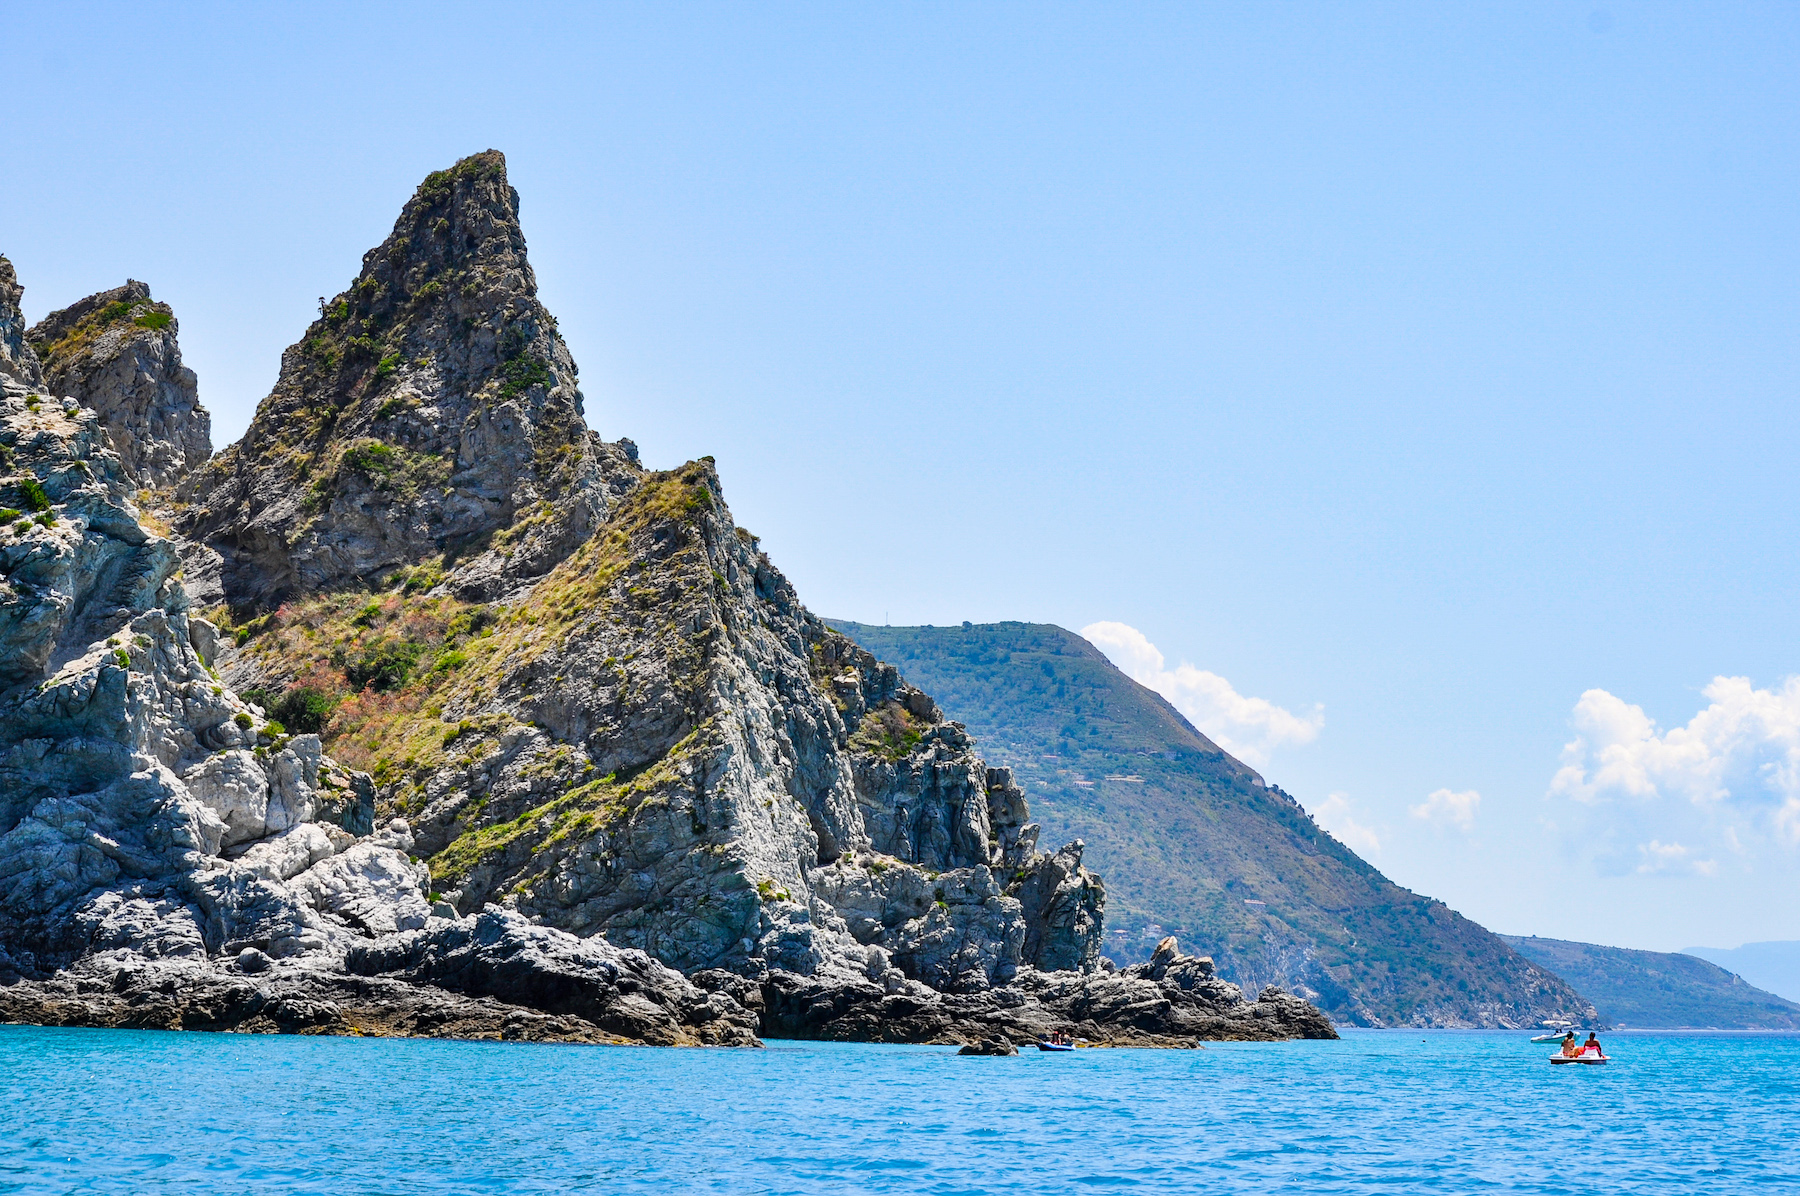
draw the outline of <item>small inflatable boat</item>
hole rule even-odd
[[[1566,1036],[1566,1031],[1549,1033],[1531,1037],[1529,1041],[1535,1044],[1559,1042]]]
[[[1551,1065],[1569,1064],[1602,1065],[1610,1062],[1610,1057],[1604,1055],[1590,1054],[1584,1054],[1573,1056],[1564,1056],[1559,1054],[1550,1056]]]
[[[1054,1043],[1040,1040],[1036,1045],[1038,1050],[1049,1052],[1061,1052],[1072,1051],[1076,1049],[1073,1044]]]

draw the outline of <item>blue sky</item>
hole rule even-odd
[[[0,249],[16,262],[32,317],[133,275],[174,305],[222,446],[240,432],[320,297],[343,288],[424,173],[489,145],[506,151],[543,294],[580,364],[591,426],[637,440],[652,465],[715,454],[733,507],[822,614],[893,623],[1015,619],[1126,626],[1159,655],[1132,658],[1403,885],[1436,895],[1493,928],[1661,948],[1800,937],[1800,693],[1795,540],[1800,10],[1781,5],[919,5],[894,6],[9,7]]]

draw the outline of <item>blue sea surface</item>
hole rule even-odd
[[[945,1048],[771,1042],[766,1051],[664,1049],[0,1027],[0,1193],[775,1193],[1368,1192],[1695,1193],[1800,1191],[1800,1036],[1608,1035],[1610,1067],[1549,1067],[1549,1049],[1514,1033],[1351,1032],[1340,1042],[1212,1045],[1201,1051],[1091,1051],[966,1059]]]

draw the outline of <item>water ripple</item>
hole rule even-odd
[[[118,1196],[181,1191],[406,1196],[549,1192],[792,1194],[1143,1192],[1347,1193],[1671,1193],[1800,1190],[1800,1151],[1789,1131],[1800,1111],[1800,1038],[1781,1036],[1613,1036],[1617,1064],[1605,1069],[1551,1068],[1522,1035],[1357,1033],[1338,1043],[1231,1044],[1199,1052],[1100,1051],[994,1059],[957,1057],[951,1049],[780,1043],[765,1052],[656,1050],[0,1027],[0,1097],[14,1124],[0,1139],[0,1193]]]

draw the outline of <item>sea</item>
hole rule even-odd
[[[247,1193],[396,1194],[553,1193],[1417,1193],[1800,1193],[1800,1035],[1603,1035],[1611,1065],[1550,1067],[1550,1050],[1519,1033],[1350,1031],[1338,1042],[1211,1044],[1201,1051],[1101,1050],[960,1058],[952,1048],[774,1042],[763,1050],[683,1049],[0,1027],[0,1193]]]

